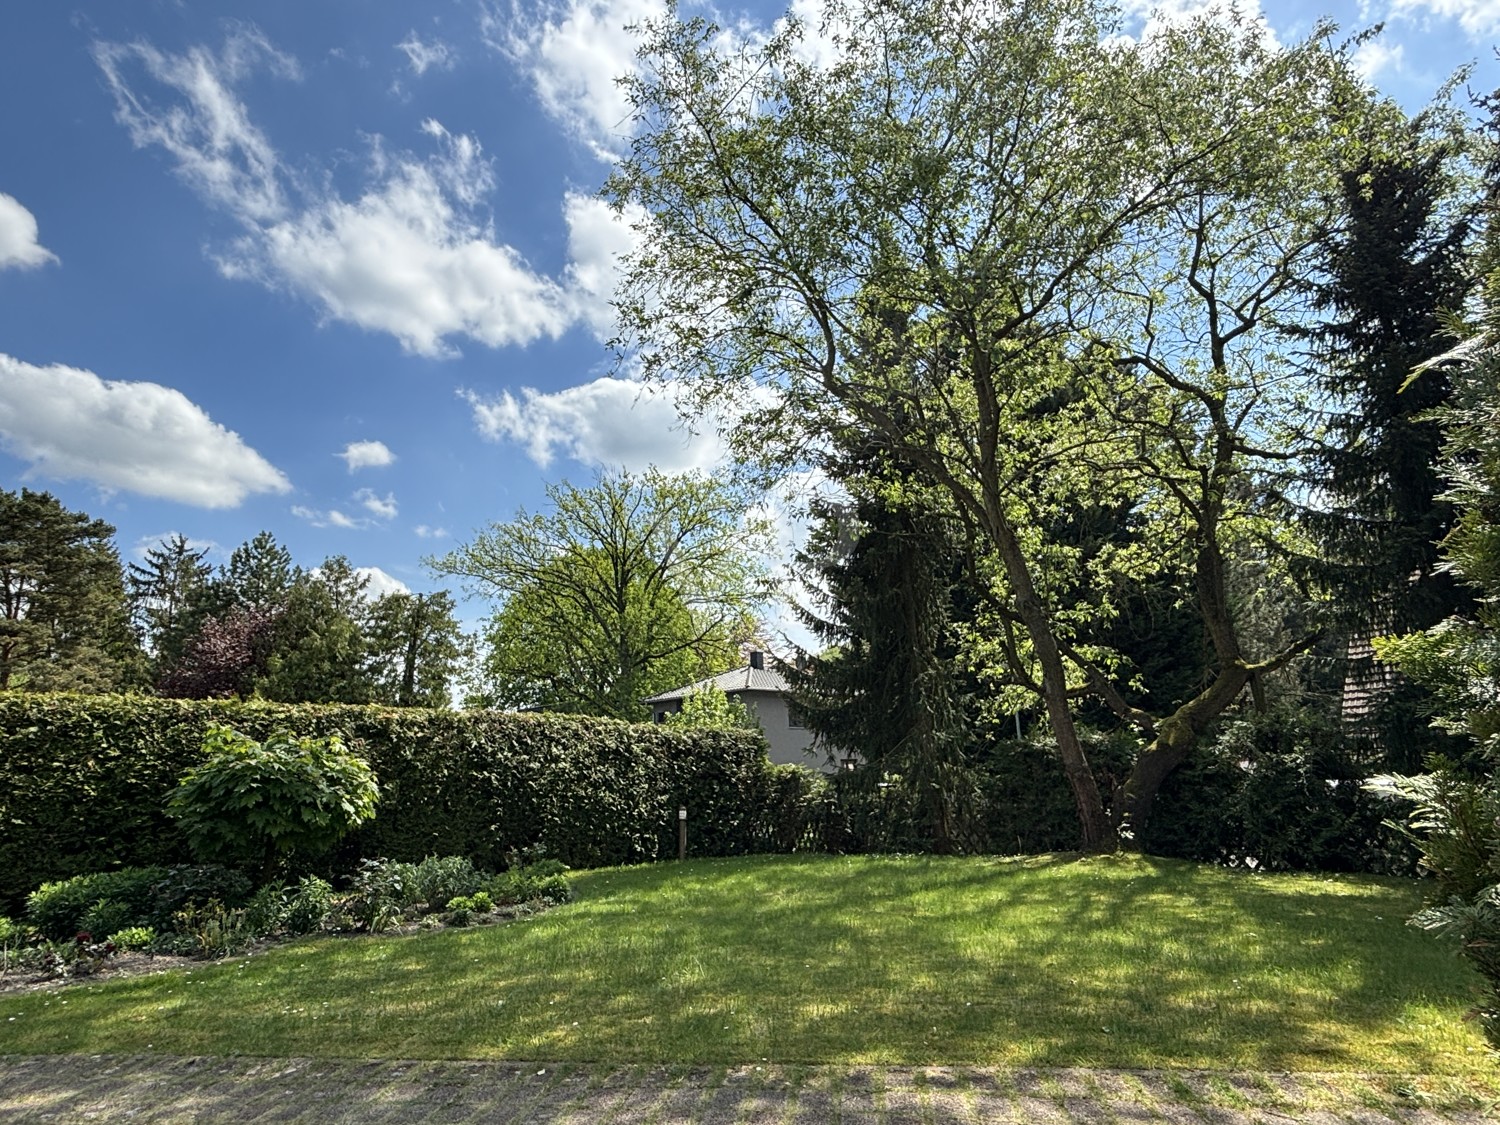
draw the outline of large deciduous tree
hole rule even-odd
[[[759,384],[775,391],[775,407],[750,417],[740,435],[758,448],[792,450],[851,429],[874,436],[944,496],[992,561],[994,612],[1015,631],[1002,653],[1010,677],[1040,696],[1076,800],[1085,847],[1101,850],[1142,831],[1159,785],[1191,751],[1208,723],[1309,639],[1254,652],[1238,631],[1227,557],[1256,530],[1257,476],[1280,465],[1274,426],[1294,374],[1279,355],[1275,333],[1302,312],[1298,291],[1332,226],[1347,137],[1374,117],[1367,90],[1326,28],[1284,50],[1240,16],[1186,20],[1140,42],[1119,36],[1112,8],[1095,0],[890,4],[874,0],[832,0],[817,51],[795,19],[762,42],[747,43],[674,11],[644,27],[638,74],[627,83],[638,136],[606,191],[617,205],[643,218],[621,295],[622,339],[654,378],[679,380],[706,402]],[[1110,606],[1063,600],[1085,584],[1106,591],[1170,565],[1185,567],[1213,658],[1203,690],[1159,715],[1124,700],[1090,631]],[[1142,732],[1144,747],[1110,814],[1074,728],[1075,700],[1091,691]],[[1046,536],[1050,517],[1080,500],[1130,504],[1138,538],[1092,558]]]
[[[475,590],[501,601],[489,631],[488,704],[574,712],[634,719],[645,718],[644,697],[728,668],[765,595],[766,522],[752,514],[747,497],[725,484],[695,475],[672,476],[652,471],[605,476],[586,489],[566,484],[548,487],[552,510],[492,525],[472,541],[429,563],[439,573],[461,577]]]

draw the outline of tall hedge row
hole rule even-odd
[[[0,696],[0,914],[44,880],[124,866],[187,861],[182,837],[164,814],[163,801],[187,767],[201,758],[202,736],[209,725],[225,724],[259,740],[280,729],[311,736],[338,734],[372,764],[382,792],[376,818],[342,844],[335,865],[369,855],[414,860],[429,854],[463,854],[486,866],[502,866],[509,851],[541,844],[549,854],[577,867],[638,861],[676,853],[676,808],[688,806],[693,854],[723,854],[772,849],[786,836],[767,830],[787,796],[783,771],[769,765],[758,733],[693,731],[570,716],[436,711],[341,705],[292,705],[118,697],[12,694]]]

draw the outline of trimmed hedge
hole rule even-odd
[[[433,711],[350,705],[299,705],[18,693],[0,696],[0,914],[13,910],[39,884],[87,872],[191,862],[183,837],[164,812],[164,800],[188,767],[201,760],[203,735],[210,725],[227,725],[259,741],[279,730],[316,737],[338,734],[373,767],[382,793],[377,816],[339,845],[330,869],[350,869],[359,858],[378,856],[415,862],[429,855],[464,855],[479,865],[503,870],[509,853],[538,845],[575,868],[638,861],[676,855],[676,808],[689,807],[692,854],[717,855],[763,850],[788,838],[789,824],[767,833],[767,818],[791,796],[782,770],[769,764],[760,732],[668,729],[663,726],[561,715]]]

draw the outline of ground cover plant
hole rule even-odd
[[[1262,876],[1173,861],[1114,855],[1100,858],[754,857],[592,871],[574,875],[580,897],[568,907],[504,926],[341,941],[304,941],[182,973],[0,999],[0,1051],[481,1058],[692,1064],[793,1063],[954,1064],[1350,1071],[1451,1076],[1489,1088],[1493,1062],[1476,1030],[1461,1020],[1476,985],[1471,971],[1446,949],[1403,924],[1421,898],[1414,882],[1362,876]]]
[[[512,855],[509,869],[498,874],[479,869],[464,856],[428,857],[416,864],[382,859],[366,860],[341,892],[318,876],[304,876],[295,883],[272,881],[254,889],[251,880],[235,870],[214,865],[123,869],[44,884],[28,897],[25,919],[20,924],[0,915],[0,987],[92,975],[118,967],[117,955],[138,950],[175,957],[220,958],[305,934],[379,933],[402,927],[469,926],[523,916],[569,900],[573,895],[564,864],[534,853]],[[138,957],[129,968],[142,968]]]

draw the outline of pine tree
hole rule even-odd
[[[136,625],[147,649],[162,666],[170,666],[180,654],[181,645],[193,626],[193,607],[210,579],[212,568],[205,560],[207,548],[193,550],[187,538],[179,533],[146,550],[144,563],[129,563],[126,579]]]
[[[804,654],[800,666],[789,671],[794,701],[805,724],[829,750],[863,758],[865,780],[899,786],[936,851],[968,851],[976,845],[973,775],[968,766],[970,734],[954,666],[955,646],[949,628],[951,573],[957,556],[942,520],[876,494],[863,494],[850,505],[823,505],[817,510],[821,518],[798,560],[824,594],[825,616],[803,607],[802,620],[828,648],[820,655]]]
[[[19,493],[0,491],[0,688],[35,690],[118,691],[135,685],[141,674],[140,654],[130,627],[119,557],[112,543],[115,528],[84,513],[67,511],[52,494],[24,489]]]
[[[1358,640],[1380,634],[1425,629],[1473,604],[1470,596],[1440,564],[1439,543],[1453,526],[1453,507],[1443,499],[1439,463],[1443,435],[1431,412],[1447,403],[1452,392],[1447,372],[1438,369],[1412,381],[1412,370],[1448,348],[1440,314],[1461,307],[1469,287],[1464,254],[1471,225],[1467,214],[1452,215],[1451,150],[1424,144],[1416,124],[1405,152],[1389,157],[1368,153],[1342,176],[1345,223],[1328,256],[1328,278],[1315,295],[1329,318],[1314,336],[1322,386],[1332,400],[1326,442],[1313,466],[1313,505],[1307,521],[1323,548],[1322,581],[1334,590],[1343,626]],[[1397,768],[1411,768],[1432,748],[1421,692],[1403,683],[1383,686],[1367,658],[1355,657],[1347,674],[1353,682],[1372,681],[1380,695],[1377,737]]]

